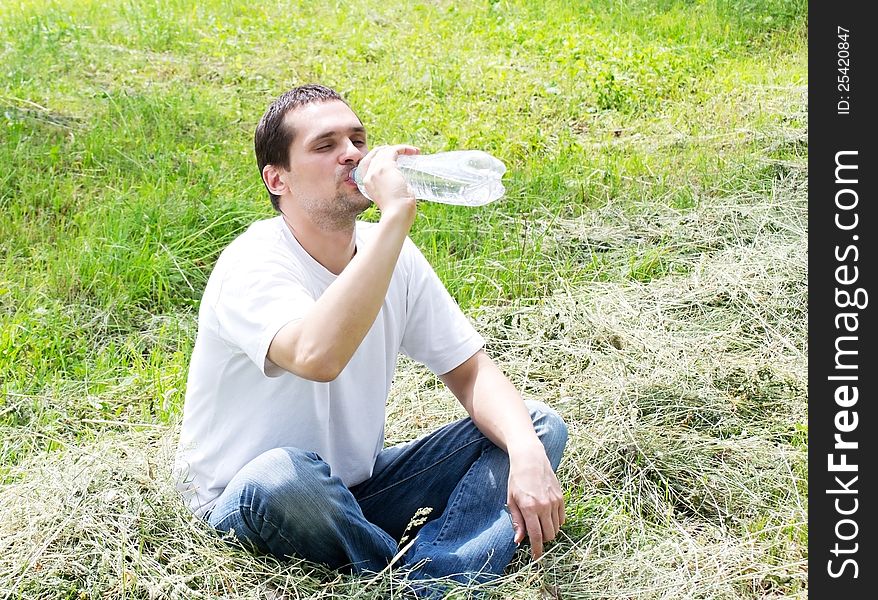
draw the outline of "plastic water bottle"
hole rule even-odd
[[[479,206],[492,202],[503,196],[505,192],[501,179],[506,170],[505,165],[499,160],[485,152],[476,150],[465,150],[423,155],[402,155],[398,157],[397,164],[415,198],[454,205]],[[369,198],[364,187],[361,175],[356,167],[352,173],[352,178],[363,195]]]

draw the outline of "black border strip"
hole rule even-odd
[[[875,528],[876,496],[876,391],[878,335],[875,327],[878,293],[875,284],[875,238],[878,234],[876,214],[878,167],[875,158],[878,140],[872,115],[878,108],[874,79],[878,60],[876,23],[866,15],[866,3],[844,2],[811,2],[809,6],[809,517],[809,598],[872,599],[878,591],[878,562],[875,550],[878,538]]]

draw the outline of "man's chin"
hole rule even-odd
[[[365,211],[372,205],[372,201],[367,198],[358,190],[354,190],[353,192],[345,197],[346,202],[352,209],[356,210],[356,214],[358,215]]]

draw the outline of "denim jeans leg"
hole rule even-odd
[[[336,568],[359,572],[378,572],[386,566],[396,551],[396,542],[387,533],[368,521],[351,493],[338,477],[331,476],[329,466],[315,453],[287,447],[274,449],[255,458],[236,474],[219,498],[208,518],[209,523],[222,532],[232,531],[238,540],[263,552],[270,553],[280,559],[295,555]]]
[[[404,558],[409,580],[449,577],[462,583],[487,581],[501,574],[511,560],[516,547],[510,517],[506,510],[506,495],[509,466],[508,455],[482,435],[469,418],[448,425],[417,441],[387,449],[379,455],[373,477],[363,484],[352,489],[368,518],[397,538],[417,508],[433,507],[432,519],[419,531],[417,541]],[[552,467],[557,470],[567,438],[567,430],[561,416],[542,402],[526,401],[537,434],[544,446]]]

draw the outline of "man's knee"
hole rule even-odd
[[[243,504],[249,504],[250,508],[266,514],[287,513],[283,516],[293,517],[305,507],[320,503],[320,499],[325,497],[326,486],[330,484],[331,476],[329,466],[315,453],[292,447],[283,447],[267,451],[255,459],[245,467],[248,484],[249,497]]]
[[[280,558],[297,555],[338,568],[349,561],[340,548],[347,536],[345,525],[350,519],[350,510],[346,510],[346,502],[353,499],[341,479],[331,474],[330,467],[317,454],[296,448],[284,447],[267,451],[246,465],[231,483],[230,497],[221,507],[226,516],[210,523],[219,529],[225,530],[242,528],[238,536],[265,552],[269,552]]]
[[[560,414],[555,410],[543,402],[534,400],[525,400],[525,404],[529,411],[536,433],[546,449],[553,467],[557,468],[568,438],[568,428]]]
[[[330,470],[328,464],[324,462],[320,456],[314,452],[292,447],[281,447],[265,452],[253,461],[259,472],[259,480],[265,482],[265,485],[281,487],[292,485],[297,486],[306,486],[314,484],[319,484],[321,480],[330,478]]]

